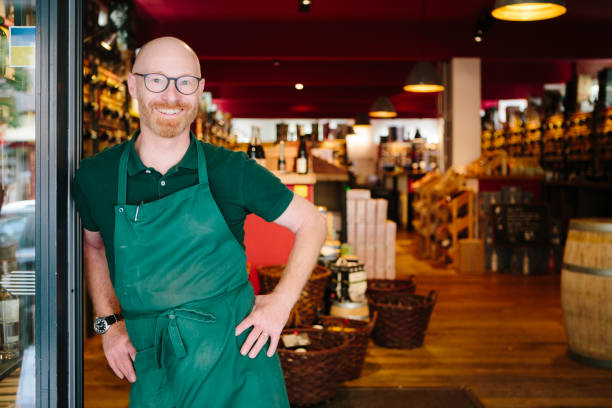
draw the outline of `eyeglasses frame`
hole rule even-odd
[[[150,92],[155,93],[163,93],[168,87],[171,81],[174,80],[175,87],[177,91],[183,95],[192,95],[196,92],[198,88],[200,83],[203,79],[202,77],[197,77],[189,75],[184,75],[180,77],[167,77],[166,75],[159,73],[150,73],[144,74],[140,73],[132,72],[132,75],[141,76],[146,89]],[[166,86],[162,90],[158,91],[151,91],[146,84],[146,77],[150,75],[160,75],[166,78],[167,80]],[[178,86],[178,80],[185,77],[194,78],[198,80],[198,83],[194,91],[188,94],[181,91]]]

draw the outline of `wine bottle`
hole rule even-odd
[[[256,136],[256,126],[252,126],[252,133],[250,142],[247,150],[247,154],[250,159],[257,160]]]
[[[298,149],[298,153],[296,161],[296,172],[299,174],[308,174],[308,155],[305,141],[303,136],[300,137],[300,141]]]
[[[20,344],[19,343],[19,298],[2,288],[0,291],[0,360],[7,360],[17,358],[19,355]]]
[[[286,171],[286,164],[284,150],[285,141],[281,139],[279,143],[279,149],[278,170],[281,171]]]
[[[260,137],[256,137],[256,159],[257,163],[264,167],[266,166],[265,152],[264,151]]]

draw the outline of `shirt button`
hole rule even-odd
[[[165,186],[166,183],[163,179],[160,183],[162,187]]]
[[[151,170],[150,169],[146,169],[145,172],[146,174],[150,174],[151,172]]]

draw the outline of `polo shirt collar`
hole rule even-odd
[[[174,167],[179,167],[188,169],[197,170],[197,151],[195,143],[196,139],[194,134],[190,131],[190,138],[191,142],[187,151],[179,163]],[[132,176],[146,170],[147,168],[142,162],[134,147],[134,143],[128,143],[128,147],[130,150],[130,154],[128,162],[128,175]],[[140,128],[133,134],[132,138],[135,142],[140,133]]]

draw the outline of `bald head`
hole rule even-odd
[[[166,75],[175,77],[183,75],[201,76],[201,70],[199,60],[196,54],[191,47],[181,40],[174,37],[161,37],[150,41],[143,45],[136,57],[133,67],[133,72],[138,73],[161,73]]]

